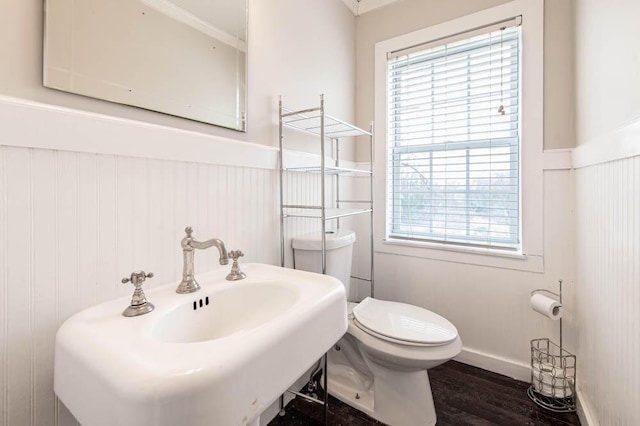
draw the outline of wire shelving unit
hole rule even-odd
[[[356,280],[370,282],[370,296],[374,297],[373,238],[373,130],[373,123],[368,131],[327,114],[324,105],[324,96],[320,95],[318,107],[299,110],[285,109],[281,98],[279,102],[279,165],[281,266],[285,267],[285,221],[294,218],[314,218],[320,220],[321,230],[322,273],[326,274],[326,245],[327,223],[336,220],[336,228],[340,228],[340,218],[362,215],[369,215],[370,272],[368,277],[351,276]],[[319,137],[320,151],[319,164],[305,167],[295,166],[288,168],[282,155],[285,142],[284,129],[306,133]],[[302,173],[311,173],[320,175],[320,204],[307,204],[287,203],[284,192],[285,172]],[[342,167],[340,160],[340,146],[344,143],[354,143],[363,138],[367,138],[370,150],[370,170]],[[340,197],[340,184],[343,177],[367,177],[369,181],[368,194],[361,199],[345,199]],[[324,405],[325,417],[325,424],[327,424],[328,405],[326,401],[327,385],[327,374],[324,374],[324,383],[325,397],[324,401],[290,390],[291,393]],[[335,190],[333,201],[328,206],[326,182],[328,176],[332,179]],[[326,160],[326,141],[331,141],[332,159]],[[323,358],[323,369],[327,372],[327,354]],[[281,398],[281,411],[285,401]]]

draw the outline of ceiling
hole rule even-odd
[[[358,16],[373,10],[387,5],[396,2],[400,0],[342,0],[352,12],[356,16]]]
[[[207,35],[242,51],[246,51],[247,17],[247,1],[234,0],[139,0],[144,4],[169,17]]]
[[[211,0],[170,0],[173,4],[189,12],[195,16],[226,33],[244,38],[246,32],[247,4],[245,1]]]

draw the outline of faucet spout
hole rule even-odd
[[[189,226],[185,228],[186,235],[181,241],[181,245],[183,252],[183,278],[176,290],[177,293],[182,294],[192,293],[199,290],[200,286],[197,282],[194,275],[194,250],[198,249],[203,250],[215,246],[220,253],[219,262],[222,266],[228,264],[229,260],[228,254],[224,242],[218,238],[214,238],[201,242],[197,241],[192,237],[193,229]]]
[[[192,239],[189,245],[194,249],[206,249],[215,246],[218,250],[220,255],[219,260],[220,265],[226,265],[229,263],[229,259],[227,251],[224,242],[217,238],[213,238],[203,242],[199,242]]]

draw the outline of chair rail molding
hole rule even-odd
[[[640,118],[635,120],[612,131],[594,138],[583,144],[576,147],[573,151],[573,167],[577,169],[585,167],[640,155]]]
[[[196,162],[210,164],[269,169],[275,169],[277,165],[277,149],[269,146],[165,126],[40,103],[0,95],[0,127],[4,130],[0,135],[0,145],[60,150],[65,151],[125,156],[165,160]]]

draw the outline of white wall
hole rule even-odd
[[[558,324],[533,313],[529,306],[530,292],[537,288],[557,289],[557,279],[565,279],[567,332],[573,328],[573,292],[575,288],[573,246],[574,232],[573,177],[567,152],[546,151],[542,156],[544,165],[543,180],[543,271],[539,273],[443,261],[379,252],[375,254],[376,297],[412,303],[434,311],[446,317],[458,328],[464,344],[464,351],[459,360],[525,380],[529,380],[530,339],[548,336],[558,340]],[[357,117],[360,121],[373,114],[373,72],[374,46],[376,42],[485,9],[506,2],[498,0],[485,0],[481,2],[455,1],[446,2],[405,0],[358,17],[357,28],[358,59],[357,64]],[[547,150],[573,146],[571,71],[572,67],[571,46],[571,6],[563,0],[546,0],[545,5],[545,53],[544,146]],[[575,339],[567,338],[566,345],[569,350],[575,350]],[[366,259],[358,258],[358,268],[362,269]],[[361,293],[367,290],[360,286]]]
[[[576,123],[577,147],[574,153],[574,164],[576,168],[576,268],[578,292],[576,300],[579,329],[578,368],[578,388],[583,417],[593,425],[637,425],[640,418],[640,365],[638,361],[640,352],[640,70],[640,51],[636,48],[640,33],[637,18],[640,14],[640,3],[634,0],[616,0],[608,2],[593,0],[575,0]]]
[[[640,52],[635,47],[640,36],[640,28],[637,19],[640,13],[640,2],[633,0],[615,0],[604,2],[596,0],[575,0],[575,17],[576,113],[577,145],[585,144],[620,127],[624,126],[640,118]]]
[[[55,400],[52,387],[54,332],[67,317],[83,308],[131,292],[118,280],[139,267],[157,273],[149,287],[179,278],[181,271],[179,241],[185,225],[193,225],[197,238],[218,237],[247,254],[242,260],[279,264],[276,153],[269,147],[277,144],[277,95],[283,94],[298,107],[315,105],[318,93],[325,92],[332,113],[350,120],[353,116],[353,97],[355,32],[354,18],[340,0],[317,0],[301,2],[290,0],[252,1],[250,10],[249,71],[250,131],[246,135],[159,114],[49,90],[42,87],[42,1],[11,0],[0,5],[0,36],[13,42],[3,44],[0,72],[0,257],[0,425],[66,425],[75,423],[64,407]],[[205,271],[217,265],[213,253],[197,253],[196,270]],[[257,145],[237,142],[245,139]]]
[[[354,92],[355,68],[355,19],[341,0],[318,0],[308,1],[278,0],[250,0],[249,33],[249,140],[260,144],[269,139],[272,146],[277,146],[277,127],[272,124],[277,121],[277,96],[282,94],[284,105],[294,109],[316,106],[319,101],[318,94],[325,93],[325,105],[329,113],[344,120],[353,121],[355,108]],[[317,145],[307,140],[299,144],[289,139],[289,148],[319,153]],[[353,153],[347,150],[343,153],[345,159],[353,158]]]

